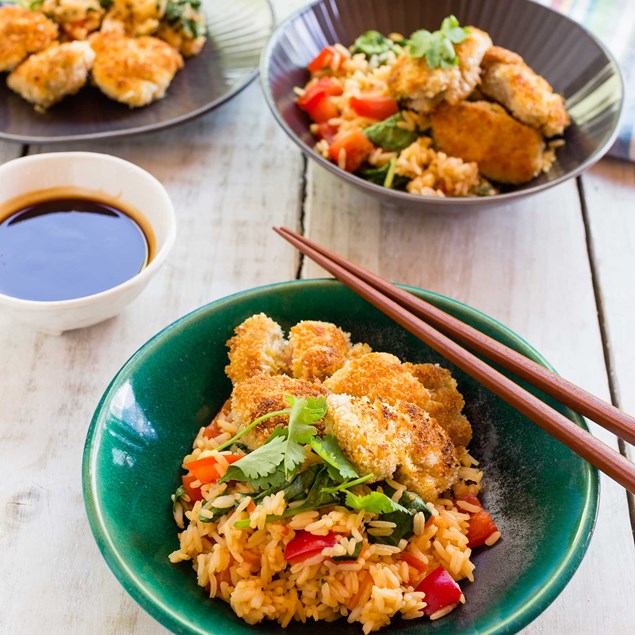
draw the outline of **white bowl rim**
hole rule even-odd
[[[42,301],[20,298],[0,293],[0,302],[13,308],[39,311],[62,310],[80,307],[118,294],[122,291],[147,282],[151,278],[166,259],[176,239],[176,216],[173,204],[163,184],[152,174],[134,163],[106,153],[78,151],[42,153],[16,158],[0,165],[0,171],[7,167],[19,163],[44,161],[53,158],[61,160],[87,158],[94,160],[104,160],[111,163],[117,164],[135,174],[152,182],[157,186],[161,197],[164,198],[167,223],[167,234],[165,242],[161,245],[152,261],[135,275],[121,283],[103,291],[93,294],[65,300],[50,300]],[[89,185],[86,189],[91,190]]]

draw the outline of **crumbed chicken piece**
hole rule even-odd
[[[472,428],[466,417],[461,413],[465,403],[463,397],[457,388],[457,382],[451,375],[450,371],[435,364],[419,364],[403,363],[405,367],[420,381],[430,394],[430,399],[426,406],[426,410],[448,434],[456,446],[467,446],[472,438]]]
[[[374,482],[396,476],[410,489],[428,501],[436,499],[440,493],[451,487],[458,477],[458,460],[455,448],[446,432],[421,408],[411,403],[400,401],[390,403],[379,398],[375,399],[332,394],[327,397],[327,414],[325,418],[325,430],[336,437],[340,446],[359,474],[373,473]]]
[[[44,0],[40,3],[33,5],[33,9],[47,16],[57,23],[63,35],[70,39],[77,40],[85,40],[89,34],[99,29],[105,11],[98,0]]]
[[[349,361],[329,378],[324,381],[324,386],[333,393],[344,394],[361,397],[366,396],[372,399],[379,397],[391,404],[399,400],[411,402],[425,409],[430,399],[428,392],[410,371],[402,365],[398,358],[388,353],[378,352],[361,356]]]
[[[105,32],[111,32],[128,35],[133,37],[153,34],[157,31],[160,21],[166,13],[167,0],[114,0],[103,20],[101,30]]]
[[[94,82],[104,94],[113,99],[133,107],[141,107],[164,97],[168,87],[178,70],[183,67],[183,58],[174,48],[161,40],[150,36],[132,38],[115,33],[98,33],[90,38],[91,44],[97,53],[92,75]]]
[[[311,381],[322,380],[330,375],[343,366],[351,349],[350,336],[334,324],[320,321],[310,321],[306,320],[298,323],[290,329],[289,338],[289,352],[293,376]]]
[[[286,354],[286,345],[282,329],[279,324],[264,314],[260,313],[252,316],[236,327],[234,336],[226,342],[229,349],[228,355],[230,362],[224,370],[234,384],[238,383],[258,374],[277,375],[287,371]]]
[[[481,90],[484,94],[505,106],[515,118],[528,125],[538,129],[547,137],[561,134],[570,121],[562,96],[553,92],[551,85],[542,77],[536,74],[524,61],[520,55],[498,46],[493,46],[487,51],[482,62],[482,79]]]
[[[166,13],[161,21],[156,35],[170,44],[186,57],[191,57],[197,55],[205,45],[207,28],[204,13],[196,8],[190,0],[168,0]]]
[[[13,70],[29,55],[46,49],[58,37],[58,27],[50,20],[43,15],[31,11],[21,6],[4,5],[0,7],[0,72]]]
[[[477,163],[480,171],[485,177],[501,183],[518,184],[527,182],[539,174],[543,167],[544,140],[537,130],[519,122],[509,115],[503,107],[497,104],[480,101],[464,102],[454,106],[446,104],[439,107],[431,116],[432,133],[437,149],[449,155],[459,157],[465,161],[473,161]]]
[[[31,56],[10,74],[6,81],[9,87],[28,101],[35,104],[37,110],[45,110],[65,97],[77,93],[85,84],[94,61],[95,54],[88,42],[73,41],[65,43],[55,43],[45,50]]]
[[[442,100],[455,105],[468,96],[480,81],[480,66],[483,56],[492,43],[489,34],[471,25],[469,34],[464,41],[454,46],[458,60],[458,64],[449,68],[429,68],[425,57],[413,59],[407,52],[400,56],[392,67],[388,80],[388,88],[393,97],[403,102],[406,107],[424,114],[431,112]]]
[[[268,413],[289,408],[289,404],[286,399],[288,395],[298,398],[315,398],[325,395],[329,392],[320,385],[282,375],[269,376],[260,374],[250,378],[235,385],[231,397],[231,419],[238,424],[238,431],[242,430],[256,419]],[[253,451],[266,441],[277,426],[287,427],[289,416],[276,416],[262,422],[243,436],[241,440]],[[321,422],[317,422],[318,433],[322,430]]]

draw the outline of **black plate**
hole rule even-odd
[[[480,204],[490,206],[546,189],[578,174],[599,159],[609,148],[615,139],[623,104],[624,87],[619,67],[607,49],[584,28],[561,14],[528,0],[516,0],[504,3],[499,0],[320,0],[288,19],[277,28],[264,51],[261,63],[261,80],[266,99],[279,124],[309,157],[350,183],[393,204],[438,207],[448,211]],[[557,159],[551,170],[528,183],[491,197],[444,198],[426,197],[383,188],[342,170],[313,151],[315,139],[309,130],[309,118],[294,104],[293,86],[303,86],[310,76],[305,66],[325,45],[340,42],[348,46],[364,31],[374,29],[384,33],[399,32],[407,35],[420,28],[437,29],[444,16],[455,14],[462,24],[476,26],[488,32],[494,43],[519,53],[534,70],[548,80],[557,92],[564,96],[572,121],[565,133],[566,145],[557,151]]]
[[[233,0],[226,2],[203,0],[203,7],[208,20],[209,38],[200,55],[186,60],[185,66],[176,76],[169,88],[165,98],[146,107],[134,109],[109,99],[94,87],[85,87],[76,95],[65,99],[45,113],[39,113],[28,103],[8,88],[5,81],[0,81],[0,138],[21,143],[50,143],[113,137],[136,134],[164,128],[188,121],[220,105],[235,95],[256,77],[260,55],[275,22],[269,0]]]

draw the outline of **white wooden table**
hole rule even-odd
[[[273,224],[291,227],[390,279],[433,290],[479,308],[509,326],[538,348],[566,377],[628,411],[635,413],[635,166],[607,158],[582,177],[506,208],[448,215],[412,212],[385,208],[307,162],[272,120],[256,82],[227,105],[188,125],[162,133],[106,143],[48,147],[0,144],[0,162],[28,153],[82,149],[118,155],[147,169],[165,183],[177,210],[179,235],[168,263],[142,296],[119,316],[97,326],[56,337],[33,331],[0,316],[0,634],[160,634],[166,631],[132,601],[107,568],[92,537],[84,511],[81,488],[81,459],[86,430],[96,403],[112,377],[129,356],[153,334],[188,311],[233,292],[272,282],[324,275],[318,267],[302,258],[270,229]],[[527,634],[579,633],[632,634],[635,630],[635,547],[627,494],[603,476],[599,520],[587,555],[573,579],[556,601],[523,632]],[[615,437],[593,426],[599,437],[616,447]]]

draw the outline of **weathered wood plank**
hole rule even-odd
[[[150,171],[164,183],[176,205],[178,238],[170,259],[145,292],[119,316],[94,327],[55,337],[33,332],[0,316],[0,450],[0,504],[5,511],[1,521],[0,632],[28,634],[49,631],[59,633],[157,633],[163,629],[131,600],[107,568],[90,533],[83,505],[81,489],[81,459],[86,430],[99,397],[118,368],[143,342],[168,323],[202,304],[241,289],[295,277],[295,254],[269,229],[274,223],[296,226],[303,164],[267,111],[257,85],[252,85],[230,104],[186,126],[163,133],[98,145],[31,149],[35,151],[86,149],[109,153],[128,159]]]
[[[437,291],[476,307],[508,325],[540,350],[564,376],[604,398],[610,397],[585,240],[585,232],[576,185],[573,181],[504,209],[449,214],[417,212],[387,208],[353,189],[319,167],[310,165],[305,213],[306,235],[389,279]],[[635,609],[622,602],[626,592],[635,593],[635,554],[624,490],[603,476],[599,518],[589,551],[574,578],[549,609],[526,629],[525,633],[548,634],[557,632],[630,633],[635,620]],[[323,276],[324,270],[305,260],[303,277]],[[615,438],[597,426],[593,426],[593,432],[616,448]]]

